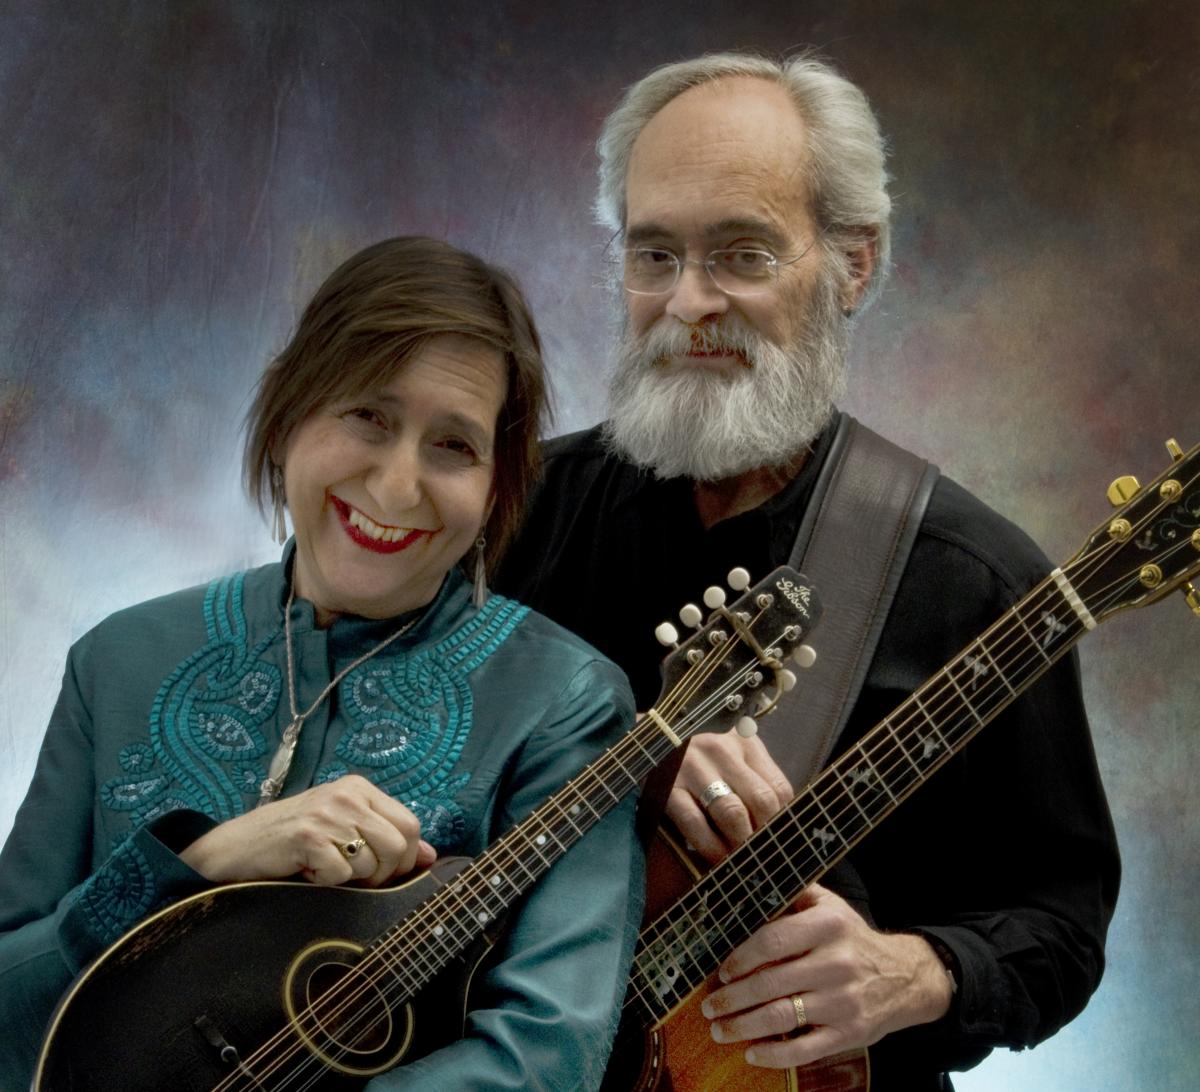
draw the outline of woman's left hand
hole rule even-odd
[[[428,867],[436,858],[436,850],[420,838],[420,824],[412,812],[362,776],[348,775],[290,797],[277,800],[220,824],[187,847],[179,856],[185,863],[215,883],[284,878],[299,874],[317,884],[337,885],[353,882],[370,887],[381,886],[420,867]]]

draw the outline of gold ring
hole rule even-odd
[[[798,993],[790,996],[797,1024],[797,1030],[804,1028],[808,1022],[804,1002],[802,998]]]
[[[338,850],[345,859],[351,860],[358,855],[361,850],[367,847],[367,842],[361,836],[350,841],[343,843],[337,845]]]

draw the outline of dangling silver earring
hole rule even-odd
[[[488,590],[486,584],[485,552],[486,542],[485,536],[481,533],[475,542],[476,552],[474,571],[474,585],[472,597],[473,605],[478,609],[484,606],[488,597]]]
[[[275,464],[272,469],[273,521],[273,539],[281,545],[286,543],[288,536],[285,518],[283,480],[281,468]]]

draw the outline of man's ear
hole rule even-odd
[[[876,266],[878,250],[877,239],[874,231],[870,229],[862,229],[844,251],[849,276],[842,291],[841,303],[843,312],[848,315],[857,310],[867,290]]]

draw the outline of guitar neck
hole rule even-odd
[[[635,956],[631,990],[625,1006],[636,1008],[645,1027],[653,1027],[712,975],[723,958],[763,924],[784,910],[806,886],[820,877],[1054,663],[1095,623],[1059,570],[1055,571],[794,798],[792,803],[723,860],[643,931]]]
[[[557,861],[679,745],[706,724],[721,710],[731,710],[742,702],[735,692],[744,686],[749,669],[731,668],[732,655],[741,641],[736,637],[714,644],[706,653],[692,659],[690,668],[660,695],[659,704],[638,718],[634,729],[498,840],[418,909],[374,940],[360,968],[386,970],[407,997],[416,994],[514,904]],[[781,641],[784,634],[768,634],[767,645]]]

